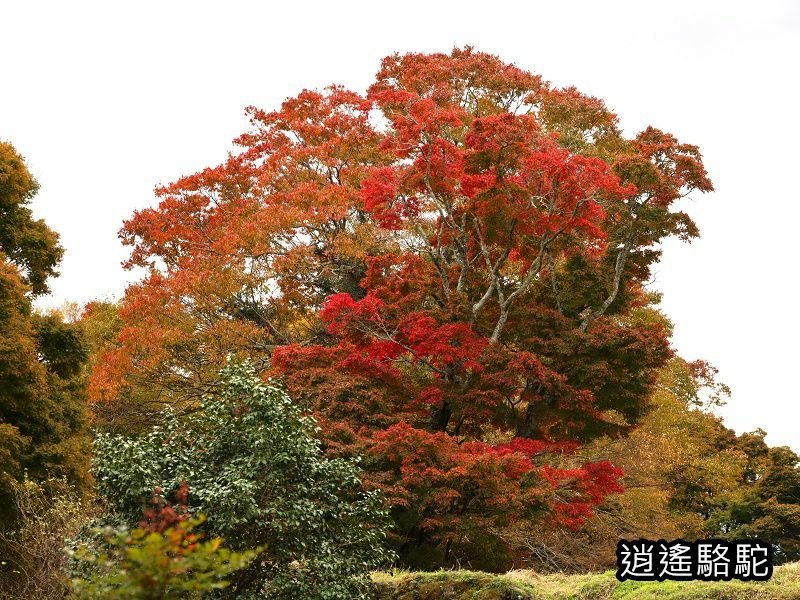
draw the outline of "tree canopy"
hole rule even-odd
[[[80,326],[62,320],[57,314],[44,315],[33,312],[32,298],[47,291],[47,278],[53,274],[62,254],[57,235],[42,221],[33,219],[27,204],[39,188],[23,160],[10,144],[0,142],[0,515],[0,530],[13,524],[14,511],[10,496],[13,483],[22,481],[26,475],[34,479],[62,476],[84,489],[88,483],[88,437],[85,425],[85,393],[78,376],[87,358]]]
[[[646,308],[656,301],[644,288],[665,237],[690,239],[698,233],[691,219],[672,205],[685,194],[712,190],[697,148],[651,126],[627,139],[603,102],[571,88],[555,89],[536,75],[467,47],[448,54],[389,55],[365,95],[335,85],[321,92],[305,90],[274,111],[248,108],[252,128],[235,141],[241,149],[225,162],[158,189],[159,206],[137,212],[120,231],[132,251],[128,265],[147,268],[148,276],[128,290],[120,311],[122,327],[117,344],[95,369],[91,393],[112,426],[157,420],[153,401],[189,408],[206,392],[229,352],[249,356],[264,374],[282,378],[291,396],[316,415],[329,453],[365,456],[365,481],[386,493],[395,517],[395,542],[405,562],[416,566],[461,562],[496,567],[516,555],[498,532],[545,520],[559,526],[578,527],[608,495],[621,492],[620,470],[607,461],[581,462],[575,450],[595,438],[625,435],[646,413],[659,370],[671,356],[668,325]]]

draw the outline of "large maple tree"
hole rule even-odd
[[[449,53],[387,56],[366,96],[338,87],[300,93],[272,113],[250,107],[251,129],[236,140],[240,150],[227,161],[159,189],[160,205],[137,212],[124,226],[121,237],[133,248],[129,265],[148,268],[148,276],[128,290],[119,314],[124,324],[117,344],[96,367],[91,391],[114,427],[114,406],[128,427],[134,413],[144,425],[162,401],[191,406],[213,384],[215,372],[229,353],[247,354],[269,376],[281,377],[292,397],[314,413],[330,453],[362,454],[366,483],[383,489],[393,509],[397,547],[407,565],[468,563],[498,569],[525,552],[509,545],[502,531],[545,520],[560,527],[578,527],[607,495],[620,492],[621,471],[607,461],[581,462],[577,448],[594,438],[624,435],[645,413],[658,371],[670,357],[668,327],[647,308],[655,299],[644,288],[664,237],[695,237],[696,225],[672,204],[690,192],[712,190],[697,148],[652,127],[628,139],[605,104],[572,88],[554,89],[538,76],[466,47]]]

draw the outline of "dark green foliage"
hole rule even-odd
[[[88,351],[80,329],[76,325],[63,322],[56,313],[49,315],[34,315],[34,326],[37,338],[37,344],[41,361],[56,375],[62,379],[68,379],[80,373],[88,358]]]
[[[362,491],[356,467],[351,461],[326,458],[315,436],[315,427],[283,391],[260,380],[250,365],[228,365],[214,393],[206,397],[195,411],[182,416],[170,410],[164,412],[161,424],[145,435],[133,438],[103,433],[96,440],[96,475],[99,493],[112,511],[129,524],[137,522],[154,487],[171,494],[186,480],[190,489],[188,510],[201,511],[209,517],[204,527],[213,536],[222,536],[234,551],[262,546],[267,548],[251,566],[236,574],[225,594],[236,598],[353,599],[367,596],[369,571],[385,563],[389,556],[383,545],[387,518],[380,494]]]
[[[800,457],[787,447],[768,448],[761,438],[761,445],[745,437],[745,449],[751,451],[748,471],[752,480],[745,479],[741,487],[717,500],[707,526],[710,532],[730,539],[745,538],[758,538],[773,544],[775,552],[775,562],[779,564],[800,559]]]

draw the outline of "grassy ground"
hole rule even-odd
[[[515,571],[502,576],[470,571],[444,571],[429,573],[413,573],[407,572],[377,573],[373,576],[379,600],[599,600],[614,599],[637,600],[649,598],[707,600],[771,600],[800,599],[800,562],[775,568],[772,580],[763,583],[723,582],[618,582],[611,571],[605,573],[580,575],[538,575],[529,571]]]

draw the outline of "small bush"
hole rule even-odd
[[[11,489],[17,517],[15,530],[9,531],[0,531],[0,600],[53,600],[65,597],[68,587],[64,572],[66,557],[64,550],[66,538],[76,535],[80,528],[91,517],[91,509],[81,502],[66,480],[52,478],[38,483],[28,479],[12,484]]]
[[[105,600],[111,598],[122,600],[160,600],[165,598],[186,599],[199,599],[207,592],[224,588],[230,583],[226,578],[232,573],[247,566],[255,557],[256,551],[237,553],[222,547],[221,537],[203,541],[202,536],[194,531],[205,519],[201,516],[179,521],[162,531],[154,531],[142,526],[132,530],[109,528],[102,532],[102,551],[95,551],[88,545],[81,546],[74,554],[75,560],[84,567],[85,576],[72,579],[72,588],[77,598],[84,600]]]

